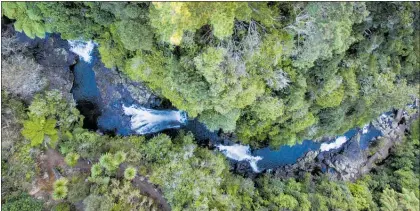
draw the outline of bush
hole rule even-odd
[[[37,200],[29,196],[29,195],[25,193],[23,194],[22,194],[17,197],[8,200],[1,206],[2,211],[42,211],[43,209],[43,205],[42,201]]]

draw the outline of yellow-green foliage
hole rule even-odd
[[[150,17],[151,25],[155,28],[157,33],[163,41],[168,42],[174,45],[180,45],[185,31],[195,31],[206,24],[210,24],[213,28],[213,33],[217,38],[222,39],[232,35],[233,31],[235,17],[241,20],[249,20],[251,12],[251,8],[249,8],[245,2],[196,2],[155,2],[151,5],[149,15]]]
[[[57,131],[55,128],[56,126],[56,120],[54,119],[46,119],[42,117],[33,117],[28,120],[27,120],[23,123],[24,127],[22,131],[22,135],[26,138],[31,141],[31,146],[38,146],[42,144],[46,135],[47,136],[51,139],[50,140],[49,144],[53,146],[54,146],[58,138]]]
[[[66,164],[72,167],[74,167],[77,163],[80,157],[77,153],[71,152],[72,153],[68,153],[65,158],[65,162],[68,163]]]
[[[31,38],[35,38],[35,36],[39,37],[44,38],[47,31],[49,31],[47,27],[45,26],[43,21],[43,17],[40,10],[37,5],[31,2],[2,2],[2,13],[11,19],[16,19],[16,22],[14,24],[16,31],[22,32],[23,30],[27,36]]]
[[[68,182],[68,181],[66,178],[62,177],[54,182],[53,187],[54,189],[52,194],[52,198],[55,200],[61,200],[65,198],[66,198],[68,191],[68,186],[67,188]]]
[[[416,61],[418,48],[417,15],[419,3],[388,3],[382,4],[358,2],[326,3],[314,2],[308,3],[296,2],[154,2],[37,2],[33,3],[5,3],[2,8],[5,16],[16,20],[16,29],[21,24],[30,29],[23,30],[33,37],[32,27],[50,28],[66,39],[92,39],[98,43],[102,61],[108,67],[116,67],[132,79],[146,84],[160,96],[169,100],[173,106],[188,112],[189,116],[198,118],[211,130],[221,129],[237,133],[241,141],[258,145],[288,143],[305,139],[340,133],[353,127],[363,125],[381,113],[394,108],[401,108],[411,101],[411,95],[418,96],[419,67]],[[46,110],[55,110],[49,106],[55,103],[45,103]],[[56,118],[61,131],[63,121]],[[279,105],[280,101],[282,105],[278,110],[270,107]]]

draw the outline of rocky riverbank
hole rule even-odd
[[[359,142],[360,140],[360,134],[358,134],[344,144],[341,148],[322,152],[318,151],[310,151],[304,156],[299,159],[295,164],[282,166],[273,171],[275,176],[281,178],[295,178],[302,177],[307,173],[316,174],[327,173],[330,178],[335,180],[352,181],[369,172],[380,162],[387,158],[393,147],[401,142],[404,135],[412,120],[418,117],[418,112],[410,116],[408,113],[402,110],[399,110],[388,116],[384,115],[377,118],[373,123],[374,127],[382,131],[383,136],[372,142],[366,150],[361,149]]]
[[[43,91],[55,89],[60,91],[67,100],[72,101],[73,97],[70,91],[73,85],[74,77],[70,70],[70,66],[76,63],[76,55],[69,51],[67,41],[62,40],[58,35],[49,35],[48,39],[42,39],[38,38],[32,39],[21,33],[16,32],[11,24],[2,23],[2,88],[7,90],[12,94],[20,98],[28,103],[32,100],[34,95]]]

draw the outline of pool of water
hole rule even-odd
[[[121,135],[126,135],[135,134],[130,125],[130,117],[124,114],[122,106],[139,105],[131,96],[129,92],[122,87],[112,87],[120,89],[121,97],[118,101],[104,102],[101,98],[99,90],[97,86],[93,69],[95,63],[100,62],[96,48],[95,48],[92,54],[91,63],[81,60],[74,66],[74,71],[75,79],[73,93],[75,99],[79,104],[87,101],[94,104],[94,109],[83,113],[83,108],[80,108],[83,114],[88,116],[91,115],[89,124],[95,124],[100,131],[107,132],[112,132]],[[320,149],[321,143],[310,140],[304,140],[301,144],[297,144],[293,146],[282,146],[277,149],[272,149],[268,147],[255,150],[242,154],[247,157],[262,157],[256,163],[259,170],[272,169],[283,165],[296,163],[297,159],[305,155],[308,151]],[[210,131],[201,123],[196,120],[190,120],[187,125],[181,128],[194,133],[195,137],[198,141],[205,140],[209,140],[217,142],[212,144],[220,144],[222,140],[216,133]],[[380,131],[370,125],[367,129],[367,133],[361,135],[360,143],[361,149],[366,149],[372,140],[377,136],[381,135]],[[360,129],[352,129],[341,135],[349,140],[358,133],[362,133]],[[325,143],[333,143],[335,139]],[[229,152],[224,153],[229,157]],[[244,147],[239,144],[238,147]],[[236,149],[232,148],[233,152]]]

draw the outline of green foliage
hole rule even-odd
[[[137,170],[133,167],[127,167],[124,172],[124,177],[126,180],[130,180],[134,179],[137,173]]]
[[[102,61],[108,67],[116,67],[132,79],[146,84],[154,91],[171,102],[173,106],[188,112],[189,116],[196,117],[210,129],[237,133],[241,141],[255,146],[293,144],[302,140],[340,133],[353,127],[363,125],[381,113],[394,108],[401,108],[411,101],[411,96],[417,96],[419,72],[417,67],[418,33],[417,3],[399,3],[331,2],[292,3],[288,2],[160,2],[154,3],[126,2],[38,2],[34,3],[7,3],[3,13],[17,22],[23,22],[30,17],[68,39],[92,39],[98,43]],[[51,108],[55,103],[48,103],[37,108],[49,111],[59,110],[58,115],[71,111]],[[65,131],[70,130],[75,121],[65,128],[61,116],[56,123]]]
[[[99,160],[100,165],[108,171],[106,172],[110,172],[111,173],[116,171],[121,163],[125,161],[126,157],[126,153],[125,153],[121,151],[116,152],[114,155],[110,153],[107,153],[101,156]],[[93,176],[97,174],[96,171],[93,175]],[[97,168],[99,167],[94,167]]]
[[[335,54],[339,54],[345,52],[357,39],[352,33],[352,26],[365,20],[369,13],[364,3],[333,3],[318,3],[314,2],[306,5],[298,4],[294,5],[294,12],[298,15],[295,22],[288,26],[286,28],[297,37],[295,54],[297,58],[293,65],[300,68],[311,67],[316,59],[329,59]]]
[[[410,192],[405,189],[404,188],[402,193],[397,193],[395,190],[391,189],[385,189],[381,195],[380,201],[381,205],[381,210],[387,211],[396,210],[418,210],[419,208],[419,199],[415,196],[414,192]]]
[[[108,171],[111,172],[115,171],[117,168],[117,163],[114,159],[114,158],[111,154],[107,153],[100,157],[100,165]]]
[[[67,203],[61,203],[57,204],[57,205],[53,207],[52,211],[70,211],[70,205]]]
[[[223,194],[224,191],[220,188],[220,183],[217,178],[222,178],[228,169],[227,164],[222,155],[215,155],[208,151],[197,147],[192,142],[194,138],[190,135],[178,137],[178,144],[170,143],[167,156],[172,159],[163,159],[162,165],[153,165],[150,179],[153,182],[160,185],[169,203],[174,210],[210,210],[214,208],[219,209],[231,209],[235,206],[231,200],[229,200],[232,196]],[[155,142],[159,139],[152,139],[151,142]],[[156,145],[160,148],[165,147],[161,145]]]
[[[23,127],[22,123],[27,117],[24,104],[15,97],[2,90],[1,115],[1,123],[2,127],[1,134],[1,165],[2,191],[2,196],[5,197],[8,195],[18,195],[22,192],[26,192],[30,190],[32,186],[32,180],[34,179],[36,172],[36,164],[35,159],[39,154],[39,149],[31,149],[29,141],[22,136],[21,131]]]
[[[79,126],[83,119],[79,112],[75,107],[75,103],[68,103],[57,89],[52,91],[49,91],[41,95],[36,95],[29,108],[28,115],[29,119],[24,121],[24,128],[22,131],[23,136],[31,141],[31,146],[40,146],[44,141],[46,135],[49,138],[47,142],[49,145],[55,147],[56,142],[63,133],[70,130],[76,126]],[[55,128],[58,127],[58,130]]]
[[[217,2],[208,3],[192,2],[156,2],[151,5],[149,15],[151,24],[163,41],[170,42],[171,44],[178,45],[181,43],[183,35],[185,31],[194,31],[207,24],[212,25],[212,32],[216,38],[222,39],[232,35],[233,31],[235,17],[241,20],[249,20],[251,9],[246,4],[248,3],[236,2],[227,2],[223,3]]]
[[[38,146],[42,144],[45,136],[48,136],[50,139],[49,145],[55,146],[55,144],[58,138],[57,132],[55,128],[56,126],[56,120],[54,119],[48,119],[36,117],[33,117],[28,120],[27,120],[23,123],[24,127],[22,131],[22,135],[26,138],[31,141],[31,146]]]
[[[33,198],[27,194],[22,194],[18,196],[5,201],[4,205],[2,202],[2,208],[1,206],[2,211],[30,211],[42,211],[43,209],[43,205],[42,201],[38,200],[37,200]]]
[[[55,181],[53,185],[54,188],[64,187],[67,186],[68,182],[68,179],[67,179],[63,177],[64,178],[61,178]]]
[[[86,211],[94,211],[99,210],[110,211],[112,208],[112,201],[109,196],[101,196],[92,194],[85,198],[85,199],[83,202],[83,203],[85,207]]]
[[[14,24],[16,31],[23,32],[29,37],[33,39],[37,36],[38,37],[43,38],[45,37],[45,33],[50,31],[48,27],[44,23],[42,14],[36,3],[30,2],[3,2],[2,5],[2,13],[11,19],[15,19],[16,21]]]
[[[91,177],[95,178],[96,177],[102,174],[102,166],[98,163],[93,165],[92,164],[91,173]]]
[[[72,167],[76,166],[77,163],[80,157],[77,153],[76,153],[70,152],[72,153],[67,154],[65,158],[65,162],[68,163],[66,164]]]
[[[223,115],[220,114],[214,111],[205,111],[200,115],[199,120],[204,123],[208,128],[210,130],[218,130],[219,128],[223,128],[224,132],[232,132],[235,130],[236,126],[236,122],[240,115],[240,111],[237,109],[235,109]]]
[[[62,186],[54,188],[54,190],[52,194],[52,198],[55,200],[61,200],[63,199],[67,196],[68,190],[66,186]]]
[[[323,108],[334,107],[335,107],[339,106],[343,99],[344,95],[344,89],[342,88],[338,88],[338,89],[331,92],[327,94],[323,95],[320,96],[316,101],[317,104]]]
[[[120,39],[126,49],[133,51],[140,49],[145,50],[151,50],[153,43],[153,34],[149,26],[144,23],[139,22],[131,20],[124,20],[116,23],[117,32]]]
[[[126,153],[122,152],[123,151],[119,151],[115,153],[114,157],[115,163],[118,163],[118,165],[126,160]]]
[[[156,205],[153,199],[141,194],[138,187],[134,187],[132,181],[135,177],[137,172],[135,168],[131,166],[127,167],[124,172],[124,180],[121,178],[116,176],[115,171],[119,164],[116,166],[112,166],[112,171],[107,169],[108,165],[116,165],[114,164],[108,164],[108,162],[112,163],[116,160],[124,161],[127,155],[119,151],[113,155],[109,153],[101,156],[99,163],[94,164],[91,169],[91,175],[88,179],[91,185],[90,190],[90,195],[83,200],[86,210],[156,210]],[[104,167],[108,171],[102,171]]]
[[[367,186],[367,184],[361,183],[350,183],[348,185],[351,193],[354,198],[355,203],[357,211],[358,210],[362,210],[369,209],[369,206],[370,208],[372,202],[372,198],[371,193]]]
[[[68,183],[68,179],[67,179],[63,177],[54,182],[53,185],[54,191],[53,189],[52,198],[55,200],[61,200],[65,198],[66,198],[68,191],[68,186],[67,188]]]
[[[48,91],[43,94],[36,95],[30,105],[28,115],[31,117],[43,117],[47,119],[52,118],[57,120],[57,125],[60,129],[60,131],[68,131],[74,128],[74,127],[81,126],[81,122],[83,122],[83,118],[80,113],[76,108],[74,102],[68,102],[57,89],[52,91]]]
[[[83,176],[80,176],[72,177],[69,183],[68,188],[68,192],[67,197],[68,201],[74,204],[79,202],[86,198],[89,194],[90,190],[89,182],[85,181],[85,176],[81,175]]]
[[[46,31],[57,32],[65,39],[78,39],[93,40],[98,42],[101,59],[107,67],[116,67],[132,79],[146,84],[159,95],[205,124],[209,129],[235,133],[241,142],[255,146],[293,145],[304,139],[340,134],[353,127],[363,125],[381,113],[396,108],[402,108],[418,95],[418,18],[419,4],[410,2],[329,2],[298,3],[292,2],[163,2],[152,3],[132,2],[37,2],[23,3],[7,2],[2,4],[2,13],[15,21],[15,28],[26,33],[30,37],[43,37]],[[146,141],[145,137],[112,137],[81,129],[82,118],[72,102],[68,102],[55,90],[35,97],[25,115],[23,104],[2,95],[2,126],[9,125],[2,137],[2,181],[6,186],[2,196],[19,191],[29,191],[36,167],[34,159],[40,149],[32,149],[19,131],[36,146],[47,140],[55,141],[68,164],[74,166],[79,158],[99,162],[92,165],[90,175],[79,175],[68,183],[58,180],[54,185],[53,199],[74,203],[83,202],[86,210],[125,210],[158,209],[155,200],[140,194],[136,175],[140,174],[158,186],[173,210],[378,210],[417,210],[419,194],[418,158],[419,136],[418,121],[404,141],[393,150],[390,158],[362,181],[346,182],[333,181],[323,176],[307,177],[301,180],[283,180],[267,175],[257,178],[255,182],[232,174],[226,160],[221,154],[197,147],[192,136],[183,134],[175,138],[160,134]],[[4,206],[12,210],[38,210],[32,198],[19,201],[5,200]],[[128,167],[122,176],[118,169],[123,162]],[[4,117],[12,121],[3,124]]]

